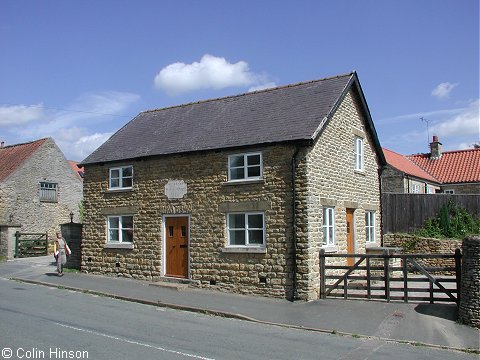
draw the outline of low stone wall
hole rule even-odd
[[[462,249],[462,240],[454,239],[444,239],[424,238],[409,234],[385,234],[383,238],[383,247],[389,247],[402,248],[402,253],[407,254],[454,254],[456,249]],[[420,263],[427,267],[455,267],[455,259],[421,259]],[[442,272],[443,275],[455,275],[454,271],[449,272]]]
[[[8,260],[12,260],[15,255],[15,232],[20,229],[21,225],[14,225],[10,224],[6,225],[0,225],[0,255],[4,257]]]
[[[458,313],[460,322],[480,329],[480,237],[478,236],[466,238],[463,242],[462,247],[463,256],[462,261],[461,296]]]

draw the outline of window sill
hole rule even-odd
[[[332,246],[327,246],[325,245],[321,247],[325,252],[326,253],[334,253],[338,252],[338,247],[334,245]]]
[[[356,169],[355,168],[354,173],[359,175],[366,176],[365,170],[358,170]]]
[[[264,184],[264,179],[254,179],[250,180],[246,179],[247,180],[236,180],[224,182],[223,183],[222,185],[227,186],[243,185],[252,184]]]
[[[267,253],[266,248],[254,247],[225,247],[227,248],[222,248],[222,253],[250,253],[261,254],[265,254]]]
[[[124,188],[122,189],[108,189],[104,192],[107,193],[120,193],[133,192],[133,188]]]
[[[58,203],[58,200],[52,200],[40,199],[40,202],[43,203]]]
[[[367,249],[374,248],[378,248],[379,245],[375,242],[366,242],[366,245],[365,245]]]
[[[134,249],[134,244],[132,243],[105,243],[104,248],[109,249]]]

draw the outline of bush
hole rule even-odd
[[[415,233],[419,236],[435,238],[463,238],[466,236],[480,233],[480,220],[473,217],[466,209],[457,205],[452,201],[450,201],[441,208],[437,216],[438,217],[428,219],[425,223],[424,227]]]

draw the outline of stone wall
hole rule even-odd
[[[61,224],[61,233],[72,253],[67,257],[67,262],[65,265],[66,268],[81,269],[81,254],[82,232],[82,224],[70,222],[70,223]]]
[[[299,154],[299,158],[297,188],[298,215],[297,220],[297,264],[298,298],[306,300],[318,299],[320,285],[319,252],[323,245],[323,206],[334,207],[335,217],[335,247],[325,247],[326,252],[347,253],[347,234],[346,213],[347,209],[354,209],[354,253],[366,253],[365,211],[374,211],[376,215],[376,241],[368,246],[380,246],[380,225],[381,221],[380,206],[379,162],[363,114],[359,106],[360,102],[355,93],[350,91],[322,132],[314,146]],[[354,144],[356,136],[364,139],[364,171],[354,171]],[[344,259],[329,258],[329,262],[345,266]]]
[[[461,290],[461,297],[458,314],[459,314],[459,321],[465,324],[478,328],[480,328],[480,236],[473,236],[468,238],[464,239],[462,246],[462,254],[463,252],[462,263]]]
[[[442,185],[442,191],[451,190],[453,190],[455,194],[480,194],[480,183],[476,182],[478,183],[474,183],[452,184],[448,184]]]
[[[48,139],[20,168],[4,181],[0,185],[2,208],[0,223],[9,223],[11,215],[14,223],[21,224],[20,232],[44,233],[48,232],[50,240],[55,237],[55,231],[59,229],[59,225],[70,220],[70,212],[74,212],[74,218],[79,219],[79,210],[78,206],[82,198],[82,180],[71,169],[63,154],[52,139]],[[57,202],[48,202],[40,201],[39,194],[39,185],[41,181],[50,181],[58,183]]]
[[[15,240],[16,242],[15,233],[20,227],[20,225],[8,224],[6,225],[0,225],[0,255],[4,257],[8,260],[12,260],[15,255]]]
[[[288,298],[291,291],[292,255],[292,230],[291,159],[295,149],[288,144],[248,149],[248,151],[261,151],[263,158],[263,180],[250,182],[228,183],[227,174],[228,155],[242,153],[246,150],[215,151],[186,155],[177,155],[114,164],[86,166],[84,194],[84,241],[82,249],[82,270],[92,273],[99,273],[146,279],[158,279],[165,273],[163,223],[165,215],[182,214],[189,216],[190,221],[189,266],[189,277],[197,286],[214,288],[237,292]],[[265,215],[266,229],[266,247],[264,253],[226,252],[226,214],[232,207],[241,212],[262,209]],[[134,249],[106,249],[106,223],[107,215],[130,214],[134,216]],[[134,185],[131,191],[108,191],[109,166],[132,165],[134,170]],[[187,194],[181,199],[168,199],[165,193],[165,186],[169,180],[183,180],[187,185]],[[260,282],[260,278],[265,278],[265,282]]]
[[[454,239],[444,239],[424,238],[409,234],[384,234],[383,239],[383,246],[386,247],[403,248],[402,253],[409,254],[454,254],[456,249],[461,249],[462,245],[462,240]],[[455,267],[455,259],[422,259],[418,261],[428,267]],[[453,271],[441,273],[443,274],[456,275]]]

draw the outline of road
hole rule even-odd
[[[0,277],[0,341],[1,357],[6,358],[11,354],[11,359],[57,359],[61,358],[94,359],[289,359],[424,359],[477,359],[476,355],[437,349],[327,334],[303,330],[285,328],[168,309],[128,302],[59,289],[14,282]]]

